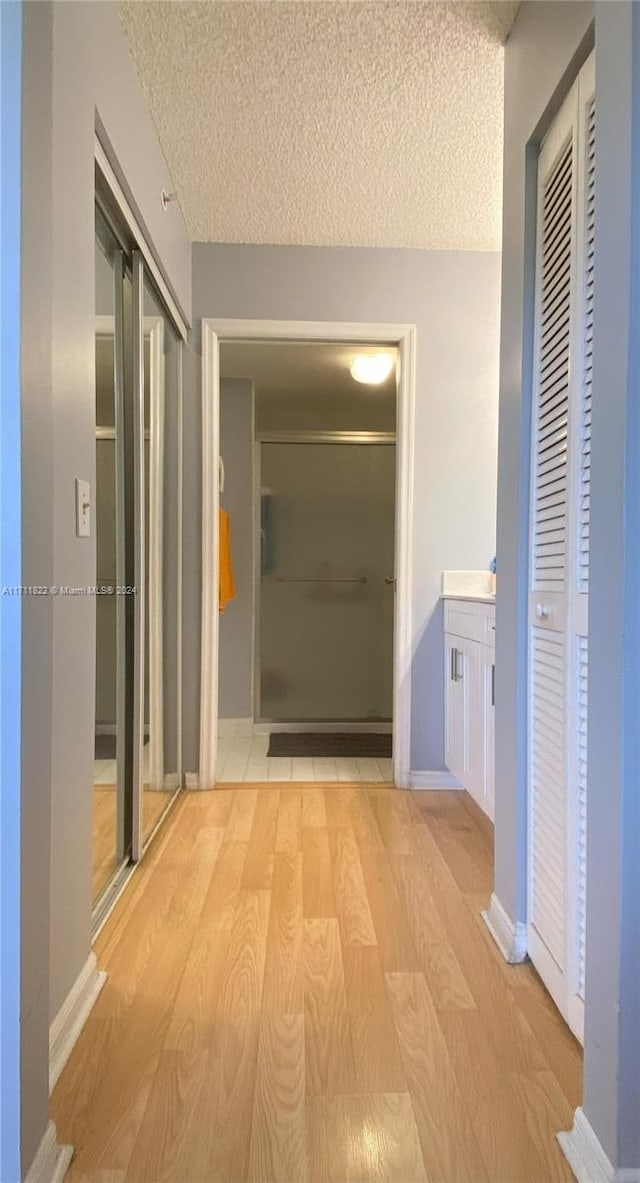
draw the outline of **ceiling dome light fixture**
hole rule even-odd
[[[356,356],[350,368],[351,375],[357,382],[370,385],[380,385],[389,377],[394,365],[394,355],[387,353],[382,353],[373,355],[360,355]]]

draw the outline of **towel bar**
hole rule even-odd
[[[335,578],[331,577],[325,578],[301,578],[276,576],[276,582],[283,583],[341,583],[358,584],[362,585],[368,583],[367,576],[363,576],[347,578]]]

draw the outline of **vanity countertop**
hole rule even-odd
[[[491,604],[495,604],[496,598],[494,593],[487,593],[483,594],[479,593],[475,594],[471,593],[459,593],[443,592],[440,597],[444,600],[467,601]]]
[[[441,595],[443,599],[475,601],[486,603],[495,603],[495,577],[488,570],[474,571],[462,571],[446,570],[442,572]]]

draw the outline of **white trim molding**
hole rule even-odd
[[[162,789],[164,776],[163,647],[163,553],[164,533],[163,518],[164,496],[165,377],[164,356],[164,323],[160,317],[153,321],[144,317],[144,336],[149,338],[149,412],[150,422],[148,487],[149,491],[148,578],[148,620],[147,627],[150,727],[149,750],[149,779],[152,789]]]
[[[198,790],[200,786],[199,779],[199,772],[187,772],[184,777],[186,790],[191,791]]]
[[[519,922],[514,924],[494,892],[491,896],[489,908],[481,913],[482,918],[508,964],[517,964],[523,962],[527,956],[527,927],[525,923]]]
[[[219,422],[219,342],[211,322],[202,320],[202,401],[201,422],[202,444],[201,638],[199,766],[198,783],[188,787],[203,789],[214,787],[216,767],[218,718],[219,606],[219,468],[218,463],[220,451]]]
[[[52,1091],[64,1067],[94,1005],[107,979],[106,972],[98,970],[95,953],[91,952],[75,983],[50,1026],[49,1043],[49,1086]]]
[[[557,1138],[563,1152],[575,1176],[579,1183],[640,1183],[640,1165],[635,1168],[616,1168],[612,1165],[582,1108],[578,1107],[575,1112],[572,1131],[558,1133]]]
[[[413,639],[413,525],[416,374],[416,327],[408,324],[254,320],[202,319],[202,524],[201,691],[199,788],[212,788],[215,782],[216,752],[218,729],[218,616],[219,398],[219,341],[224,340],[263,340],[353,342],[398,346],[397,428],[396,435],[397,468],[396,517],[396,590],[394,619],[393,774],[397,787],[409,786]]]
[[[410,771],[408,778],[408,787],[414,789],[448,790],[453,789],[461,790],[462,786],[459,780],[448,770]]]
[[[55,1122],[49,1121],[36,1155],[25,1179],[25,1183],[62,1183],[73,1156],[73,1146],[58,1144]]]

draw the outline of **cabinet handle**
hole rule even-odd
[[[495,662],[491,667],[491,706],[495,708]]]
[[[450,651],[450,680],[455,682],[456,678],[455,670],[456,666],[456,650],[452,647]]]
[[[463,673],[464,667],[462,661],[458,662],[458,658],[462,658],[463,656],[462,652],[456,649],[456,680],[463,680]]]

